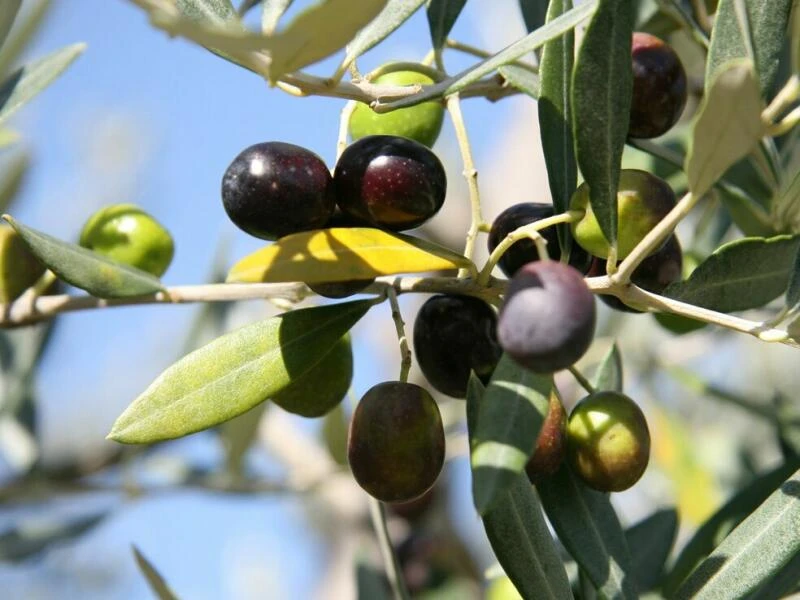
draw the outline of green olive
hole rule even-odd
[[[670,211],[676,204],[674,192],[664,180],[644,171],[629,169],[621,171],[617,195],[618,206],[617,259],[624,259],[633,249]],[[577,243],[592,255],[602,258],[608,258],[610,246],[602,231],[589,201],[590,194],[588,185],[584,182],[577,189],[571,199],[570,210],[584,213],[583,217],[571,224],[573,236]]]
[[[343,400],[350,387],[353,374],[353,356],[349,333],[339,340],[324,358],[301,377],[273,397],[272,401],[288,412],[306,417],[319,417],[329,412]]]
[[[439,101],[429,101],[410,107],[396,110],[386,113],[376,113],[366,104],[358,104],[350,117],[349,132],[354,141],[370,135],[390,135],[407,137],[429,147],[433,146],[439,135],[443,123],[444,107]],[[374,79],[372,83],[397,86],[406,86],[414,84],[430,85],[434,82],[429,76],[413,71],[397,71],[382,75]]]
[[[9,303],[17,298],[40,278],[46,269],[30,251],[28,247],[14,229],[8,225],[1,225],[0,230],[0,303]]]
[[[650,436],[646,420],[641,410],[633,400],[619,392],[601,391],[589,395],[577,404],[570,415],[567,427],[567,455],[571,467],[588,486],[601,491],[621,491],[629,488],[642,476],[648,464],[650,449]]]
[[[108,206],[95,213],[84,225],[80,238],[80,245],[114,260],[140,269],[159,277],[168,269],[174,254],[174,244],[170,233],[156,220],[137,206],[132,204],[118,204]]]

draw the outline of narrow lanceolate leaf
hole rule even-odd
[[[108,437],[122,443],[141,444],[176,438],[220,424],[254,407],[301,377],[321,360],[333,346],[370,309],[371,301],[356,301],[292,311],[245,327],[220,337],[186,356],[163,372],[117,419]]]
[[[778,573],[800,550],[800,471],[797,471],[787,480],[753,513],[738,526],[730,534],[693,572],[676,593],[676,598],[701,600],[723,598],[741,598],[746,596]]]
[[[617,231],[617,191],[622,154],[627,136],[633,83],[631,65],[631,40],[633,32],[635,3],[625,0],[600,0],[580,46],[573,74],[572,87],[573,132],[577,162],[590,191],[590,202],[604,236],[612,245],[616,245]]]
[[[672,597],[678,587],[702,560],[709,555],[712,551],[742,520],[755,511],[758,506],[800,466],[800,461],[795,459],[755,479],[728,501],[696,531],[694,535],[684,547],[664,581],[663,591],[666,598]]]
[[[570,101],[571,80],[574,60],[574,33],[570,31],[544,45],[540,63],[541,93],[538,104],[538,113],[540,133],[553,205],[556,213],[565,212],[568,208],[571,197],[577,185],[577,169],[572,132]],[[572,8],[572,0],[555,0],[550,2],[547,19],[551,21]],[[559,241],[564,255],[569,239],[565,227],[559,227]]]
[[[22,2],[22,0],[7,0],[0,9],[0,46],[3,44],[11,29]]]
[[[300,14],[284,29],[274,36],[271,51],[270,79],[273,83],[284,74],[312,64],[329,56],[343,48],[353,39],[357,32],[377,17],[387,4],[387,0],[364,0],[359,2],[358,10],[353,10],[352,0],[322,0]]]
[[[514,65],[504,65],[497,70],[501,74],[508,84],[535,99],[540,99],[541,82],[539,76],[525,68]]]
[[[28,0],[27,10],[18,15],[13,28],[0,49],[0,74],[4,75],[14,66],[18,63],[19,56],[25,49],[42,24],[52,5],[52,0]]]
[[[790,310],[796,308],[800,303],[800,246],[795,254],[794,261],[789,276],[789,282],[786,294],[786,308]]]
[[[525,474],[520,474],[483,518],[483,523],[496,557],[518,590],[527,597],[572,598],[567,576],[542,515],[542,509]],[[473,371],[468,382],[466,401],[467,423],[471,449],[481,441],[477,437],[478,419],[486,398],[484,386]]]
[[[568,577],[542,513],[541,506],[526,475],[518,475],[507,491],[502,494],[496,503],[483,517],[483,523],[492,548],[501,566],[524,598],[559,599],[573,599]]]
[[[37,258],[61,279],[99,298],[130,297],[150,294],[164,290],[161,282],[150,274],[135,268],[109,259],[101,255],[76,245],[65,242],[47,234],[19,223],[8,215],[2,216],[19,234]]]
[[[4,123],[14,112],[28,102],[45,88],[63,72],[85,49],[85,44],[75,44],[61,49],[41,59],[32,62],[22,67],[10,75],[0,87],[0,124]]]
[[[370,228],[331,228],[286,236],[275,243],[251,254],[234,265],[228,275],[228,282],[273,282],[302,281],[307,283],[345,281],[371,278],[384,275],[451,269],[467,268],[474,269],[474,265],[466,258],[452,251],[427,241],[403,235]]]
[[[137,566],[145,578],[153,594],[160,600],[177,600],[177,596],[172,591],[163,577],[147,558],[143,555],[134,544],[132,548]]]
[[[484,515],[524,470],[525,465],[533,451],[544,419],[549,410],[549,398],[553,385],[552,376],[539,375],[517,365],[508,355],[503,355],[485,392],[478,417],[471,455],[471,463],[473,478],[473,499],[478,512]]]
[[[670,285],[662,292],[666,296],[706,308],[722,312],[740,311],[761,307],[783,294],[787,289],[797,253],[800,248],[800,236],[777,236],[772,238],[745,238],[723,245],[695,269],[687,280]]]
[[[691,192],[697,196],[706,193],[732,165],[745,156],[754,148],[765,132],[761,117],[763,105],[751,60],[736,60],[724,64],[719,68],[704,97],[693,126],[685,167]]]
[[[715,16],[706,66],[706,83],[710,82],[728,60],[743,58],[754,58],[761,96],[767,99],[778,72],[780,59],[784,48],[793,0],[771,0],[767,2],[748,0],[741,3],[746,9],[746,24],[738,17],[736,8],[737,0],[720,0]],[[748,46],[752,47],[752,57]]]
[[[276,29],[279,21],[281,17],[291,5],[294,0],[262,0],[262,31],[266,34],[272,34]]]
[[[777,230],[781,232],[800,233],[800,170],[798,170],[791,179],[787,178],[776,199],[772,202],[771,211],[772,220]]]
[[[671,508],[657,511],[645,519],[625,531],[625,536],[632,560],[630,573],[635,577],[638,589],[645,591],[656,588],[664,571],[666,561],[676,538],[678,527],[678,514],[676,510]]]
[[[800,590],[800,553],[798,553],[773,577],[756,591],[748,597],[748,600],[774,600],[780,598],[790,598],[792,593],[797,594]]]
[[[599,364],[593,378],[592,384],[597,390],[623,392],[623,367],[621,354],[616,343],[614,343]]]
[[[630,555],[622,528],[607,495],[587,488],[571,472],[567,466],[563,466],[554,476],[543,481],[537,487],[545,511],[559,538],[568,551],[604,598],[638,598],[635,582],[632,576]]]
[[[424,4],[425,0],[385,0],[381,2],[372,2],[377,10],[367,22],[368,23],[353,39],[351,35],[345,42],[347,46],[347,52],[339,71],[343,71],[358,57],[382,41],[405,22],[415,12]],[[359,12],[365,10],[359,6],[359,11],[350,10],[350,12]],[[345,4],[349,4],[349,0],[345,0]],[[351,38],[352,42],[347,43]]]
[[[459,15],[466,4],[466,0],[431,0],[427,7],[427,15],[433,47],[438,49],[442,48]]]

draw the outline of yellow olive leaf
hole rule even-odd
[[[300,281],[311,283],[344,281],[373,278],[377,276],[465,268],[475,271],[473,263],[463,256],[431,242],[404,235],[371,228],[332,228],[289,235],[268,246],[253,253],[236,263],[229,272],[227,281],[247,283]]]

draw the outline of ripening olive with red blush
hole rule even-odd
[[[533,453],[526,464],[525,470],[531,483],[536,484],[557,472],[566,456],[566,430],[567,416],[566,411],[560,399],[556,393],[551,393],[549,401],[548,412],[542,424]]]
[[[443,166],[434,153],[422,144],[406,138],[396,136],[376,135],[362,138],[349,145],[339,158],[334,173],[334,183],[337,203],[342,212],[357,220],[366,222],[376,227],[397,231],[418,227],[436,214],[444,203],[446,192],[446,174]]]
[[[637,32],[633,34],[632,45],[633,91],[628,135],[632,138],[644,139],[657,137],[665,133],[678,121],[685,106],[687,98],[687,76],[679,58],[673,49],[661,39],[647,33]]]
[[[324,227],[334,213],[335,204],[332,178],[328,168],[319,156],[305,148],[284,142],[265,142],[248,147],[237,156],[226,170],[222,182],[222,197],[224,209],[235,225],[249,234],[262,239],[273,241],[290,234]]]
[[[487,240],[488,249],[490,253],[511,233],[520,227],[531,224],[554,215],[554,210],[552,204],[536,203],[530,202],[513,205],[500,213],[494,221]],[[500,268],[507,277],[512,277],[521,267],[529,262],[539,260],[539,254],[532,239],[524,239],[515,242],[503,254],[498,262]],[[591,256],[577,244],[572,243],[568,263],[584,274],[591,264]],[[547,227],[539,232],[546,241],[549,257],[554,260],[560,260],[561,254],[556,227]]]

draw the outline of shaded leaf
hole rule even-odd
[[[29,7],[17,16],[15,24],[0,50],[0,74],[5,75],[15,64],[33,37],[39,30],[45,17],[48,13],[52,5],[52,0],[28,0]]]
[[[439,49],[443,46],[459,15],[466,4],[466,0],[431,0],[427,7],[427,15],[433,47]]]
[[[691,192],[697,196],[707,192],[733,164],[748,154],[756,145],[765,132],[761,117],[763,104],[753,70],[753,63],[748,60],[737,60],[726,63],[719,68],[704,97],[693,125],[685,167]]]
[[[271,63],[269,75],[273,83],[284,74],[299,69],[329,56],[349,44],[347,55],[351,60],[388,35],[393,29],[384,30],[377,23],[382,10],[390,4],[385,0],[360,0],[357,10],[353,10],[352,0],[324,0],[307,9],[290,22],[288,26],[273,37],[271,48]],[[352,49],[358,43],[362,50],[354,54]],[[372,33],[365,33],[368,29],[372,29]]]
[[[772,216],[775,226],[778,230],[783,232],[800,233],[800,170],[797,170],[793,177],[787,178],[779,193],[772,203]]]
[[[715,15],[706,67],[706,79],[707,85],[724,67],[725,63],[734,59],[755,59],[755,71],[758,76],[761,96],[766,99],[778,73],[780,59],[786,39],[786,34],[793,0],[772,0],[765,2],[758,0],[747,0],[741,3],[746,9],[748,23],[740,23],[736,10],[736,0],[720,0]],[[747,50],[752,42],[753,57]]]
[[[573,597],[566,572],[542,513],[541,506],[526,475],[518,475],[507,491],[502,494],[495,504],[482,518],[487,536],[498,560],[517,589],[526,598],[558,598],[569,599]]]
[[[664,509],[658,511],[626,530],[625,535],[632,561],[630,572],[636,579],[638,588],[643,591],[650,590],[656,588],[664,571],[665,564],[676,538],[678,529],[678,512],[674,509]]]
[[[35,256],[61,279],[100,298],[130,297],[155,293],[164,289],[160,281],[150,274],[130,266],[114,261],[94,252],[74,244],[67,243],[45,233],[23,225],[6,214],[2,217],[16,230]]]
[[[621,354],[615,341],[599,364],[593,378],[592,384],[597,390],[623,392],[623,366]]]
[[[30,156],[25,152],[19,152],[12,158],[4,171],[3,178],[0,182],[0,211],[5,211],[9,206],[16,196],[27,173],[30,165]]]
[[[371,278],[376,276],[475,267],[468,259],[450,250],[427,241],[409,236],[370,228],[333,228],[289,235],[253,253],[236,263],[231,269],[228,276],[228,282],[273,282],[302,281],[308,283],[345,281]]]
[[[373,301],[356,301],[292,311],[242,328],[220,337],[186,356],[163,372],[116,420],[108,437],[122,443],[147,443],[176,438],[220,424],[250,409],[286,387],[316,365],[334,345],[372,306]]]
[[[597,589],[602,598],[638,598],[634,581],[631,575],[631,559],[622,528],[607,495],[590,489],[581,483],[565,465],[553,476],[542,481],[537,487],[544,509],[560,540]]]
[[[548,0],[519,0],[519,5],[527,31],[530,32],[534,31],[540,27],[545,23],[548,10]],[[553,2],[549,3],[551,14],[563,12],[553,8]]]
[[[11,530],[4,531],[0,536],[0,560],[7,561],[21,561],[45,550],[53,544],[73,539],[85,533],[97,525],[106,517],[107,513],[103,512],[74,519],[68,522],[62,522],[54,521],[50,518],[44,518],[38,521],[24,522]]]
[[[337,464],[344,466],[348,466],[347,449],[348,426],[349,422],[341,403],[332,410],[326,414],[323,420],[322,431],[322,437],[329,454]]]
[[[800,550],[800,471],[797,471],[763,502],[759,508],[738,525],[692,573],[676,592],[675,598],[708,599],[726,597],[743,597],[777,574]]]
[[[538,104],[538,114],[540,133],[553,205],[556,214],[566,211],[577,184],[577,168],[572,131],[572,114],[570,105],[571,81],[574,62],[574,32],[568,31],[562,36],[546,43],[543,48],[539,70],[542,88]],[[555,0],[550,2],[548,20],[551,21],[572,8],[572,0]],[[558,228],[562,256],[567,254],[566,250],[571,239],[567,231],[567,226],[563,225]]]
[[[0,124],[4,123],[12,114],[38,94],[62,73],[86,48],[86,44],[75,44],[61,49],[41,59],[32,62],[12,73],[3,83],[0,87]]]
[[[518,365],[505,353],[497,366],[483,398],[478,416],[471,454],[471,463],[473,475],[473,499],[478,512],[484,515],[524,470],[525,464],[533,452],[543,421],[549,410],[549,398],[553,385],[553,376],[536,374]]]
[[[246,412],[223,423],[219,428],[218,432],[225,451],[225,467],[228,474],[234,477],[240,477],[244,472],[244,461],[246,454],[257,438],[258,428],[264,413],[269,404],[265,402],[255,406]]]
[[[22,3],[22,0],[6,0],[0,12],[0,46],[4,43],[13,25],[15,19]]]
[[[732,312],[761,307],[783,294],[786,290],[800,244],[800,236],[778,236],[771,238],[745,238],[728,243],[719,248],[694,270],[687,280],[671,284],[662,292],[666,296],[720,312]]]
[[[621,161],[628,130],[633,80],[631,65],[631,42],[634,18],[634,3],[624,0],[600,0],[579,49],[573,73],[572,88],[573,131],[577,162],[589,188],[591,206],[604,236],[615,247],[617,237],[617,191]]]
[[[663,592],[666,597],[672,597],[678,587],[689,574],[742,520],[755,511],[758,506],[800,466],[800,461],[794,459],[760,476],[738,492],[698,529],[680,553],[664,581]]]
[[[497,70],[509,85],[535,99],[539,99],[540,95],[540,86],[541,84],[539,76],[527,69],[514,65],[504,65]]]
[[[357,600],[391,600],[391,596],[388,582],[383,572],[362,560],[358,560],[356,566],[356,582]]]
[[[270,34],[274,32],[282,15],[286,12],[294,0],[262,0],[262,31],[266,34]]]
[[[466,417],[468,433],[470,441],[470,448],[474,447],[474,444],[477,427],[479,410],[482,403],[485,392],[485,387],[474,371],[471,371],[467,386],[466,405]]]
[[[794,260],[789,275],[789,282],[786,293],[786,308],[791,310],[797,307],[800,302],[800,245],[795,253]]]
[[[754,593],[748,596],[748,600],[775,600],[788,597],[793,593],[800,592],[800,553],[798,553],[781,569],[779,573],[762,586]]]
[[[162,576],[146,557],[142,554],[136,546],[132,544],[132,549],[136,563],[139,569],[144,576],[151,590],[159,600],[177,600],[177,596],[172,591]]]

